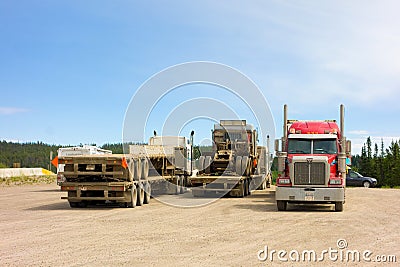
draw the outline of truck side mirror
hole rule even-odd
[[[276,139],[274,144],[275,150],[275,152],[278,152],[279,150],[279,144],[280,142],[279,141],[281,140],[277,139]]]
[[[352,141],[348,140],[346,142],[346,154],[351,154],[351,142]]]

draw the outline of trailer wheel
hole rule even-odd
[[[335,202],[335,211],[338,212],[342,212],[343,210],[343,202]]]
[[[148,182],[146,182],[144,188],[144,204],[148,204],[150,203],[151,193],[151,184]]]
[[[242,175],[247,176],[248,176],[248,163],[249,159],[248,156],[243,156],[241,162],[241,169]]]
[[[126,203],[128,204],[127,207],[132,208],[136,207],[137,201],[137,190],[135,185],[133,185],[130,191],[130,194],[131,198],[130,202]]]
[[[206,174],[210,174],[211,172],[211,160],[212,162],[211,156],[206,156],[205,159],[204,168],[206,169],[204,170]]]
[[[205,158],[204,156],[200,156],[198,162],[198,168],[200,172],[203,172],[204,170]]]
[[[237,174],[237,175],[241,176],[242,174],[242,158],[241,156],[237,156],[236,159],[235,166],[235,170]]]
[[[144,189],[142,184],[138,184],[137,189],[137,201],[136,205],[138,206],[142,206],[144,203]]]
[[[143,180],[147,180],[148,179],[149,167],[149,163],[147,159],[145,158],[141,160],[141,176]]]
[[[141,161],[140,159],[136,159],[135,161],[134,159],[134,176],[136,181],[139,181],[141,177]]]
[[[287,201],[281,200],[277,200],[277,205],[278,211],[285,211],[287,208]]]

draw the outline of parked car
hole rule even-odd
[[[365,177],[357,172],[354,171],[350,169],[347,174],[346,179],[346,185],[349,186],[362,186],[367,188],[376,186],[377,182],[377,179],[369,177]]]

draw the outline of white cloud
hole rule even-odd
[[[29,110],[24,108],[10,107],[0,107],[0,115],[10,115],[18,113],[28,112]]]
[[[231,25],[231,29],[242,31],[242,27],[250,25],[241,23],[247,20],[252,26],[243,33],[250,35],[243,39],[248,40],[247,48],[242,51],[260,51],[259,57],[266,53],[275,53],[280,56],[274,60],[279,69],[279,61],[283,61],[286,66],[286,70],[276,69],[271,78],[266,81],[269,85],[279,85],[276,89],[286,92],[285,97],[297,103],[324,105],[330,100],[337,99],[348,102],[354,102],[358,105],[373,104],[378,102],[395,103],[400,97],[400,49],[400,21],[397,14],[400,9],[400,2],[396,1],[375,2],[339,1],[330,2],[324,1],[275,1],[271,2],[261,2],[255,5],[246,5],[246,10],[235,5],[224,6],[234,14],[245,17],[237,20],[239,25]],[[390,107],[398,110],[398,104]],[[250,57],[255,55],[250,53]]]

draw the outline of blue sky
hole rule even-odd
[[[231,66],[243,72],[257,84],[267,98],[275,119],[277,136],[281,135],[282,107],[286,102],[289,106],[289,117],[295,119],[338,119],[339,103],[346,105],[346,130],[348,138],[353,141],[353,152],[358,153],[367,135],[379,142],[382,137],[386,142],[400,138],[400,127],[398,123],[400,91],[400,19],[398,15],[399,1],[200,1],[74,1],[1,1],[0,3],[0,140],[39,141],[55,144],[65,144],[121,142],[124,115],[133,94],[149,77],[170,66],[189,61],[215,61]],[[199,129],[195,137],[199,140],[209,137],[211,129]]]

